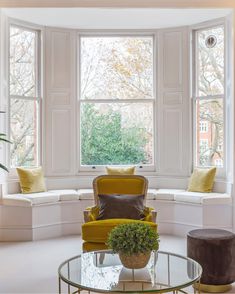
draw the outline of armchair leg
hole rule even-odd
[[[102,265],[104,261],[105,257],[105,253],[100,253],[99,260],[99,264],[101,264]]]

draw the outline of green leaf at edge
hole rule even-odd
[[[8,170],[4,165],[0,163],[0,168],[1,168],[6,171],[9,172]]]
[[[10,143],[13,143],[8,140],[4,138],[0,138],[0,141],[2,141],[12,144]]]

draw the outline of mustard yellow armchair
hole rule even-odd
[[[142,222],[146,223],[150,225],[157,230],[157,226],[156,221],[157,212],[152,208],[144,206],[144,216],[143,220],[123,219],[113,219],[97,220],[99,213],[99,194],[119,194],[134,195],[144,195],[144,203],[146,203],[147,191],[148,185],[148,181],[145,177],[137,175],[103,175],[95,178],[93,182],[94,198],[95,206],[86,208],[84,212],[84,220],[85,222],[82,226],[82,237],[84,241],[83,246],[83,251],[103,250],[107,248],[106,244],[108,235],[111,230],[116,226],[120,224],[128,223],[133,222]]]

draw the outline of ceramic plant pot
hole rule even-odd
[[[126,255],[120,252],[119,255],[119,257],[122,263],[126,268],[133,269],[138,269],[143,268],[147,265],[150,258],[151,252],[141,253],[130,255]]]

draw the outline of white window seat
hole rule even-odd
[[[27,194],[21,194],[21,193],[5,195],[2,199],[2,204],[4,205],[29,206],[42,204],[47,203],[52,203],[60,201],[87,200],[93,200],[94,198],[92,189],[81,189],[77,190],[68,189],[64,190],[50,190],[46,192],[35,193]],[[224,193],[214,193],[216,192],[209,193],[189,192],[184,190],[174,189],[148,189],[147,200],[158,200],[173,201],[189,203],[204,204],[232,204],[232,198],[228,194]]]
[[[6,195],[1,199],[0,212],[0,241],[33,240],[48,238],[71,234],[80,234],[83,221],[83,210],[88,206],[93,205],[93,189],[81,189],[77,190],[69,189],[65,190],[51,190],[47,192],[28,194],[21,194],[19,193]],[[158,213],[157,221],[158,225],[159,233],[182,235],[183,237],[190,230],[195,228],[212,227],[223,228],[231,230],[232,226],[232,198],[227,193],[199,193],[176,189],[149,189],[147,197],[147,205],[155,208]]]

